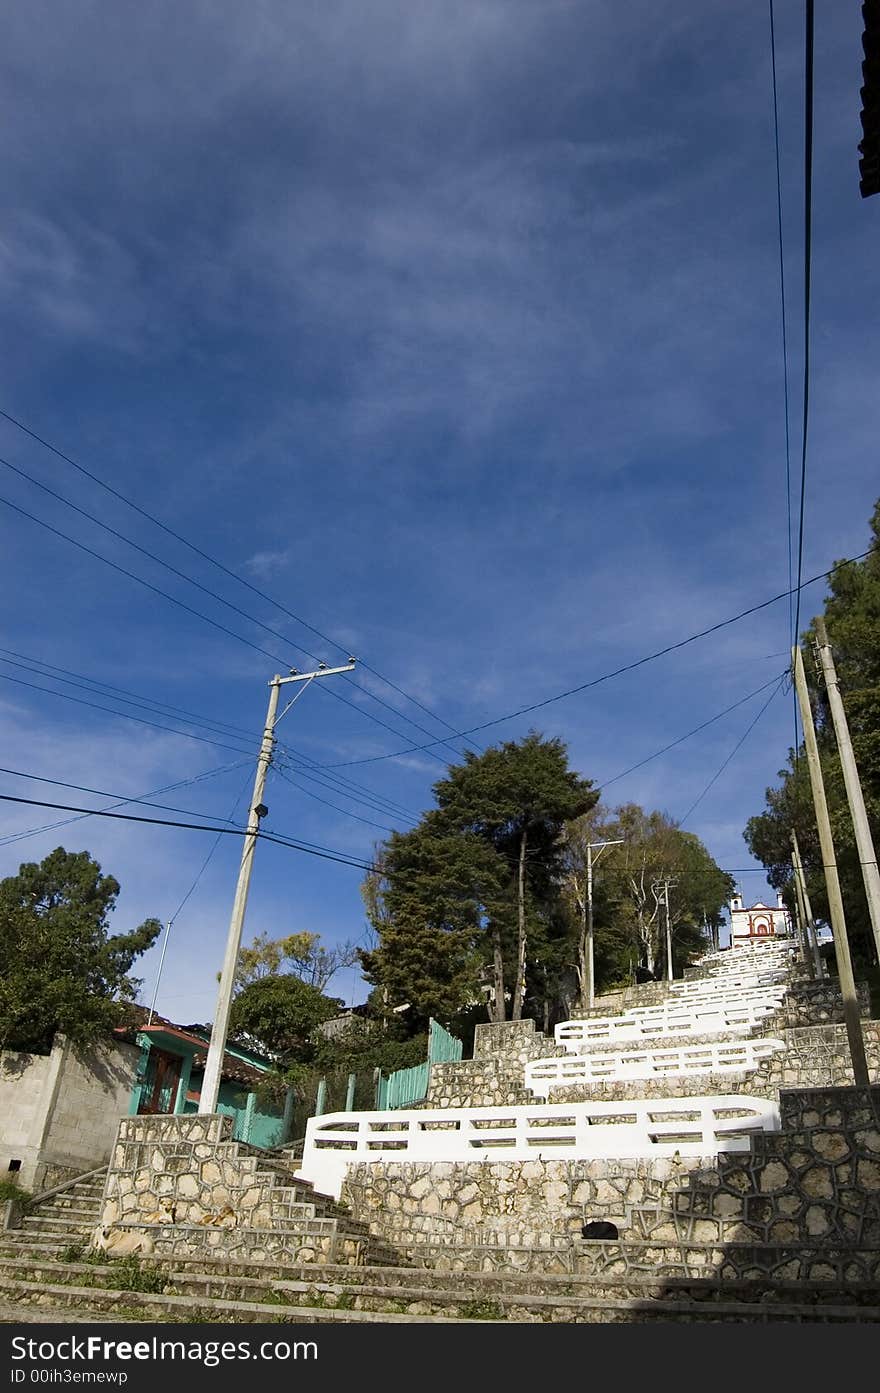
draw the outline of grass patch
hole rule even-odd
[[[473,1320],[504,1320],[506,1315],[498,1303],[487,1299],[472,1299],[462,1304],[460,1311],[462,1318]]]
[[[30,1206],[33,1197],[31,1193],[12,1180],[6,1179],[0,1179],[0,1206],[4,1206],[10,1200],[17,1201],[21,1206],[23,1210],[27,1210]]]

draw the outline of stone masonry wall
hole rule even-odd
[[[105,1189],[102,1218],[105,1225],[129,1222],[161,1222],[160,1216],[174,1206],[176,1222],[197,1223],[228,1209],[234,1212],[236,1223],[265,1228],[271,1224],[271,1182],[257,1178],[258,1157],[241,1153],[239,1145],[231,1140],[232,1119],[221,1115],[182,1114],[127,1117],[119,1127]]]
[[[530,1060],[565,1053],[564,1049],[536,1030],[534,1020],[478,1025],[475,1032],[473,1060],[431,1065],[425,1107],[452,1107],[525,1105],[534,1101],[534,1096],[524,1085],[525,1064]]]
[[[199,1257],[210,1253],[254,1261],[363,1263],[367,1238],[341,1230],[335,1217],[318,1217],[314,1204],[304,1202],[301,1190],[279,1182],[264,1157],[231,1140],[232,1119],[222,1115],[183,1114],[127,1117],[120,1126],[103,1196],[101,1227],[147,1235],[156,1253]]]
[[[880,1089],[841,1088],[782,1093],[786,1131],[755,1136],[749,1153],[726,1153],[711,1159],[619,1159],[604,1161],[544,1161],[419,1164],[385,1163],[350,1167],[341,1195],[357,1215],[390,1242],[403,1245],[408,1231],[450,1248],[481,1250],[496,1245],[550,1248],[569,1245],[585,1221],[604,1218],[618,1225],[621,1237],[666,1245],[684,1241],[709,1244],[802,1244],[836,1247],[880,1247]]]

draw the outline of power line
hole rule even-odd
[[[742,736],[697,798],[677,825],[681,828],[727,767],[736,754],[745,742],[751,732],[782,688],[786,673],[777,680],[777,685],[751,722]]]
[[[266,601],[325,642],[347,655],[346,648],[292,611],[280,602],[242,577],[144,509],[39,435],[6,411],[0,410],[0,416],[28,436],[137,513],[223,573]],[[436,714],[425,704],[388,679],[374,667],[363,661],[361,665],[384,683],[448,729],[453,730],[452,724]],[[346,678],[350,682],[382,705],[389,706],[381,698],[362,687],[351,678]],[[318,657],[291,640],[286,640],[315,661],[319,661]],[[415,727],[424,731],[423,727],[402,712],[395,712]],[[159,558],[153,557],[158,563],[173,568]],[[338,693],[322,688],[343,700]],[[102,525],[97,519],[92,519]]]
[[[9,768],[0,767],[0,773],[16,777],[104,797],[119,798],[119,795],[113,794],[87,786]],[[120,803],[143,805],[165,811],[169,811],[192,817],[207,817],[214,821],[230,821],[210,814],[153,802],[148,799],[132,796],[126,799],[120,799]]]
[[[790,424],[789,369],[787,334],[781,170],[774,9],[774,0],[769,0],[771,60],[774,130],[779,266],[784,393],[785,455],[788,581],[791,592],[793,584]],[[797,628],[794,615],[793,594],[789,594],[789,649],[797,642]],[[792,685],[793,747],[798,748],[798,709],[795,691]]]
[[[810,359],[811,243],[812,209],[813,85],[814,29],[814,0],[805,0],[805,69],[804,206],[804,345],[802,446],[797,576],[798,580],[794,643],[799,643],[800,587],[802,567],[809,409]]]
[[[105,556],[4,497],[0,496],[1,503],[90,556],[137,583],[191,615],[268,658],[278,667],[286,669],[290,666],[286,660],[240,634]],[[249,615],[196,581],[192,580],[137,544],[26,474],[0,456],[0,463],[27,478],[32,482],[115,536],[207,594],[285,642],[289,641],[258,619]],[[330,693],[337,699],[399,738],[407,738],[404,734],[362,707],[335,692]],[[458,758],[461,754],[443,740],[431,742],[447,746]],[[424,727],[405,716],[401,717],[424,732]],[[358,688],[382,704],[388,705],[364,688]],[[431,751],[431,756],[444,764],[442,757]],[[300,652],[308,652],[295,644],[290,644]]]
[[[249,829],[245,827],[218,828],[214,825],[202,824],[119,813],[104,809],[86,809],[78,806],[31,799],[0,793],[0,801],[54,809],[131,822],[225,835],[245,835]],[[254,834],[263,840],[367,871],[376,871],[376,867],[362,860],[337,853],[329,849],[289,838],[280,833],[269,833],[261,830]],[[112,797],[116,796],[105,792],[101,796]]]
[[[159,989],[161,977],[172,926],[199,884],[221,841],[221,836],[219,832],[190,887],[174,912],[167,922],[157,972],[148,1022],[152,1021]],[[229,816],[226,820],[231,823],[240,802],[246,791],[251,776],[249,771],[231,808]]]
[[[320,788],[344,798],[365,808],[371,812],[394,817],[413,823],[418,820],[419,814],[397,808],[393,805],[387,805],[381,800],[368,797],[363,797],[344,786],[339,786],[332,782],[327,782],[323,777],[316,774],[312,769],[293,762],[282,753],[273,762],[272,767],[279,773],[285,772],[315,784]]]
[[[606,788],[691,738],[764,691],[779,682],[784,674],[780,674],[775,676],[756,690],[743,697],[690,731],[669,743],[607,781],[597,781],[597,786],[603,794]]]
[[[616,677],[637,669],[663,656],[686,647],[699,639],[721,630],[742,619],[760,611],[788,596],[789,591],[783,591],[769,599],[749,607],[730,617],[630,663],[544,699],[460,732],[460,736],[470,735],[553,704],[563,699],[599,685]],[[411,750],[399,750],[386,755],[376,756],[318,767],[326,769],[333,769],[371,763],[411,753]],[[800,590],[820,580],[829,578],[841,565],[860,560],[869,554],[870,548],[863,553],[836,563],[830,570],[820,573],[799,585]],[[419,745],[418,750],[427,748]]]
[[[276,765],[271,767],[273,772],[293,788],[318,802],[339,812],[346,816],[383,831],[393,832],[397,829],[383,824],[379,824],[372,820],[350,811],[324,798],[299,784]]]
[[[414,821],[418,819],[418,814],[350,779],[331,773],[289,745],[282,745],[278,742],[282,757],[292,755],[297,759],[306,761],[305,768],[290,761],[284,767],[334,792],[381,813]],[[358,793],[367,795],[359,798]]]
[[[248,741],[253,741],[253,733],[241,727],[214,720],[166,703],[159,702],[145,694],[114,686],[69,669],[58,667],[41,659],[0,647],[0,655],[12,655],[0,657],[1,661],[43,677],[90,692],[97,687],[97,695],[113,694],[111,699],[149,710],[155,709],[160,714],[172,713],[185,719],[188,723],[206,731],[217,730],[231,733],[233,737]],[[349,787],[367,795],[373,804],[384,805],[396,816],[415,817],[414,813],[389,799],[344,776],[325,774],[315,782],[331,781],[329,785],[339,784],[339,790],[354,801],[366,801],[347,791]],[[308,766],[315,764],[315,760],[293,747],[278,740],[278,749],[303,761]],[[65,693],[39,688],[63,698]],[[120,711],[115,714],[128,719],[128,713]]]
[[[198,741],[239,755],[245,752],[239,747],[233,747],[214,739],[179,730],[93,702],[16,678],[8,674],[0,673],[0,680],[12,683],[94,709],[187,739]],[[256,758],[257,751],[253,750],[253,757]]]
[[[186,787],[220,774],[234,771],[250,761],[242,761],[238,763],[221,766],[190,778],[160,787],[136,798],[124,798],[110,805],[113,808],[125,806],[132,802],[145,802],[149,799],[182,787]],[[0,837],[0,845],[6,845],[83,820],[92,814],[86,813],[80,815]]]
[[[88,692],[92,695],[104,695],[103,691],[96,691],[94,686],[68,678],[57,676],[38,667],[2,656],[0,660],[14,667],[65,685]],[[166,714],[161,710],[157,710],[155,703],[137,700],[132,697],[119,695],[108,698],[115,701],[157,714]],[[212,729],[214,724],[195,717],[184,716],[188,722],[206,730]],[[226,735],[227,738],[245,739],[244,734],[240,737],[236,735]],[[0,677],[12,680],[7,674],[0,673]],[[242,748],[240,753],[248,753],[246,749]],[[56,694],[62,696],[67,694],[60,692]],[[253,742],[253,734],[249,737]],[[170,720],[175,718],[169,715]],[[221,730],[221,735],[226,732]]]
[[[1,660],[52,680],[61,681],[66,678],[79,680],[64,683],[74,685],[86,684],[84,690],[99,689],[96,693],[100,695],[111,694],[113,699],[131,698],[129,704],[144,705],[145,709],[152,709],[159,713],[181,716],[191,723],[206,729],[211,728],[253,741],[253,732],[241,727],[218,721],[190,711],[102,681],[77,672],[16,651],[0,647]]]

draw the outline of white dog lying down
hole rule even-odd
[[[128,1231],[108,1226],[99,1225],[93,1235],[92,1246],[112,1257],[124,1257],[137,1254],[152,1254],[154,1250],[154,1242],[150,1236],[133,1230]]]

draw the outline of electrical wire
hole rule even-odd
[[[154,516],[73,459],[73,458],[50,443],[8,412],[0,410],[0,416],[29,437],[95,483],[158,528],[229,577],[278,609],[310,632],[339,651],[345,653],[345,649],[338,641],[333,639],[303,619],[277,600],[249,582]],[[383,674],[366,662],[362,662],[363,667],[388,686],[427,714],[438,723],[447,727],[450,731],[454,729],[450,723],[429,708],[426,704],[386,678]],[[395,712],[410,724],[426,733],[425,728],[404,713],[397,711],[376,694],[365,688],[350,678],[346,678],[351,684],[382,705]],[[318,657],[291,640],[285,640],[315,661],[319,661]],[[167,566],[171,570],[175,569],[159,557],[152,557],[158,564]],[[341,700],[339,694],[330,689],[324,689]],[[38,487],[47,488],[36,480],[32,480]],[[105,526],[100,520],[92,518],[99,526]],[[221,603],[228,604],[222,597],[217,597]],[[199,582],[191,581],[195,586]],[[184,573],[174,572],[180,576]],[[183,575],[184,580],[190,578]],[[134,546],[138,544],[129,543]]]
[[[182,717],[190,724],[206,731],[216,730],[227,733],[253,744],[253,732],[237,726],[211,719],[181,708],[158,701],[141,693],[114,686],[69,669],[59,667],[38,658],[0,647],[0,661],[43,677],[90,692],[95,688],[100,696],[110,693],[110,699],[148,710],[155,709],[158,714]],[[324,774],[319,782],[330,780],[329,786],[339,785],[338,790],[353,801],[364,802],[348,789],[353,789],[366,794],[372,803],[383,806],[378,810],[390,811],[396,816],[415,818],[416,814],[382,795],[375,793],[356,781],[339,775]],[[309,767],[317,763],[311,757],[278,739],[275,748],[300,760]],[[119,711],[118,716],[127,717],[128,713]],[[62,696],[66,694],[59,692],[51,694]]]
[[[776,182],[782,348],[783,364],[787,541],[788,581],[790,590],[789,601],[789,650],[797,643],[797,629],[794,612],[793,591],[790,418],[789,367],[787,332],[784,247],[777,75],[774,12],[774,0],[769,0],[770,38]],[[793,748],[798,748],[798,707],[795,690],[792,686]]]
[[[160,957],[147,1024],[151,1023],[155,1010],[165,958],[172,928],[176,920],[199,884],[221,841],[219,832],[191,885],[166,925]],[[230,813],[226,821],[231,823],[250,782],[250,771],[249,771],[231,808]]]
[[[665,745],[653,753],[610,779],[604,781],[596,780],[596,786],[602,793],[611,785],[701,732],[756,696],[782,680],[785,674],[778,674],[766,683],[683,735]]]
[[[290,666],[286,659],[281,657],[169,593],[165,590],[115,562],[8,499],[0,495],[0,503],[95,559],[226,635],[267,657],[278,667],[286,669]],[[116,537],[124,541],[185,580],[190,579],[132,541],[36,481],[28,475],[23,476],[99,525]],[[362,707],[329,688],[331,695],[399,738],[407,738],[404,734]],[[245,613],[196,581],[190,581],[194,586],[241,614]],[[20,474],[24,473],[1,457],[0,463]],[[460,752],[447,745],[445,740],[431,742],[445,746],[460,758]],[[248,620],[263,628],[268,628],[262,621],[247,615]],[[430,756],[445,765],[443,758],[431,749]],[[424,731],[424,727],[404,716],[402,718]],[[286,642],[291,642],[271,629],[269,631]],[[296,643],[290,645],[303,652]],[[372,696],[366,688],[358,688]],[[382,704],[381,698],[374,698]]]
[[[813,133],[814,0],[806,0],[805,9],[805,126],[804,149],[804,333],[803,400],[803,416],[797,575],[798,579],[794,642],[799,643],[800,585],[802,570],[809,410],[810,358],[811,248],[812,242],[812,157]]]
[[[133,802],[143,802],[167,792],[189,786],[227,772],[232,772],[244,766],[245,760],[240,762],[221,766],[190,778],[160,787],[136,798],[125,798],[111,804],[111,808],[126,806]],[[8,845],[42,833],[66,826],[90,816],[89,812],[77,816],[64,819],[0,837],[0,845]],[[28,778],[36,776],[26,775]]]
[[[106,809],[88,809],[78,806],[25,798],[6,794],[0,794],[0,801],[54,809],[131,822],[187,830],[209,832],[219,835],[248,835],[247,827],[218,828],[214,825],[202,824],[113,812]],[[367,871],[376,871],[377,867],[360,859],[336,852],[328,848],[287,837],[282,834],[258,830],[252,834],[261,840],[270,842],[309,854]],[[116,796],[105,792],[101,796],[112,797]]]
[[[19,778],[92,794],[97,796],[119,798],[119,806],[126,804],[134,804],[151,807],[159,810],[173,812],[192,817],[206,817],[214,821],[231,821],[211,814],[154,802],[146,798],[132,797],[122,799],[116,794],[111,794],[91,787],[0,766],[0,773]]]
[[[389,826],[379,823],[343,808],[338,805],[303,787],[277,766],[273,766],[272,772],[293,788],[318,802],[339,812],[346,816],[373,827],[390,833],[397,830]]]
[[[461,737],[484,730],[548,706],[566,698],[597,686],[616,677],[635,670],[661,657],[685,647],[702,638],[719,631],[744,618],[752,615],[787,597],[788,591],[783,591],[734,615],[629,663],[549,697],[460,732]],[[387,754],[320,766],[324,769],[334,769],[377,762],[411,753],[411,750],[401,750]],[[799,589],[828,578],[841,566],[862,559],[869,554],[870,548],[861,554],[836,563],[830,570],[818,574],[799,585]]]
[[[777,680],[777,685],[751,722],[742,736],[697,798],[677,824],[678,828],[682,827],[730,763],[779,692],[782,688],[787,673]]]
[[[200,742],[240,755],[245,752],[239,747],[234,747],[217,740],[183,731],[93,702],[16,678],[8,674],[0,673],[0,680],[8,682],[47,694],[119,717],[184,738]],[[255,747],[252,752],[255,759],[259,750]]]

